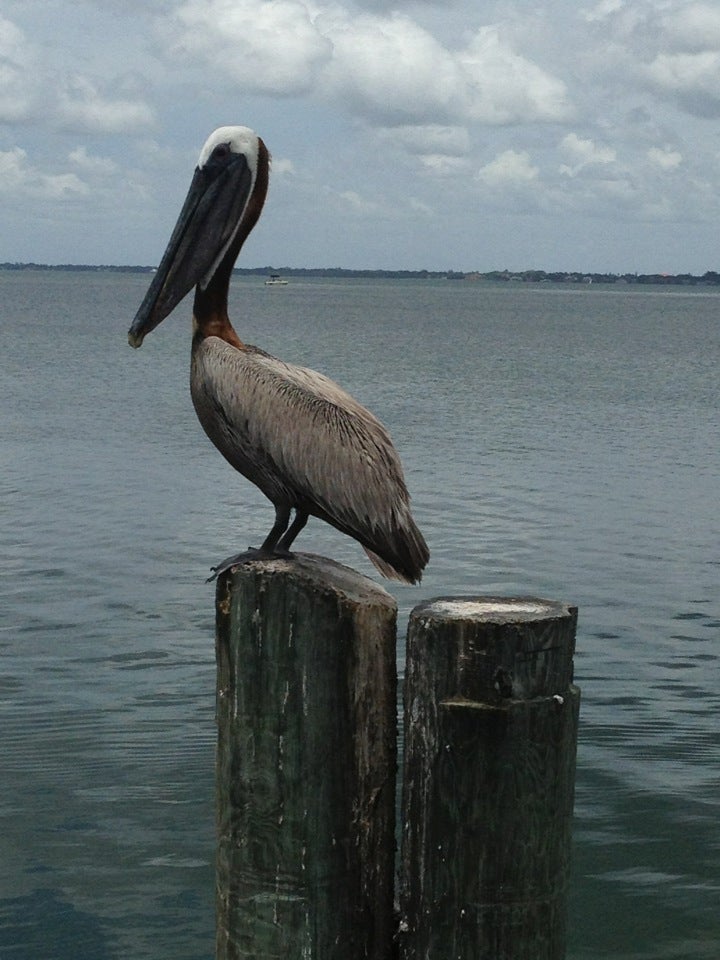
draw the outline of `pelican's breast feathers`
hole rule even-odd
[[[250,346],[241,351],[217,337],[206,337],[193,351],[192,395],[205,430],[230,462],[247,475],[242,463],[233,460],[233,450],[223,449],[223,443],[235,446],[243,460],[248,450],[257,462],[265,460],[275,476],[281,478],[292,501],[303,500],[350,528],[364,522],[388,530],[403,525],[409,500],[400,462],[387,430],[379,420],[332,380],[314,370],[289,364]],[[212,435],[200,407],[212,406],[222,423],[223,439]],[[256,476],[252,479],[263,488]]]

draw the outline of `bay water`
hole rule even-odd
[[[234,279],[230,311],[241,338],[291,362],[312,366],[341,383],[385,421],[402,456],[415,514],[433,553],[421,588],[384,585],[399,599],[399,664],[402,669],[405,621],[415,603],[439,595],[533,595],[576,603],[580,609],[575,679],[582,689],[568,960],[716,960],[720,955],[720,294],[715,288],[567,285],[441,281],[292,280],[287,287],[265,288],[260,278]],[[0,272],[3,343],[0,385],[0,957],[7,960],[212,960],[214,945],[214,586],[204,583],[212,563],[262,540],[272,523],[273,507],[210,446],[194,416],[188,390],[190,304],[184,304],[134,352],[126,345],[126,330],[149,282],[148,275],[89,272]],[[296,544],[375,576],[359,545],[312,519]]]

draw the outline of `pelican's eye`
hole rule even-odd
[[[224,162],[228,160],[231,154],[230,145],[227,143],[220,143],[213,149],[211,157],[213,161],[220,162]]]

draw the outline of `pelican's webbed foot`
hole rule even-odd
[[[290,552],[280,549],[268,550],[262,547],[260,548],[251,548],[245,551],[227,558],[217,565],[218,566],[211,567],[212,575],[206,579],[207,583],[213,582],[218,577],[233,567],[256,560],[265,559],[281,556],[288,556]]]
[[[290,556],[289,548],[298,534],[306,524],[308,517],[308,513],[298,507],[295,508],[295,518],[288,527],[291,509],[287,504],[280,504],[275,506],[276,512],[276,518],[270,532],[259,549],[250,549],[244,552],[228,558],[215,567],[211,567],[212,574],[206,582],[211,582],[234,566],[255,560]]]

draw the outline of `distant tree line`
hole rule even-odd
[[[656,273],[650,274],[628,273],[621,274],[609,273],[550,272],[535,270],[513,272],[505,270],[479,274],[462,274],[463,279],[479,279],[499,281],[516,281],[534,283],[610,283],[693,285],[720,285],[720,272],[708,271],[701,275]]]
[[[27,263],[13,262],[0,263],[0,270],[12,270],[16,271],[31,270],[70,272],[106,272],[129,273],[150,273],[154,271],[155,267],[139,265],[99,265],[65,264],[50,265],[31,262]]]
[[[289,277],[310,278],[387,279],[441,279],[477,281],[540,283],[571,283],[699,285],[720,285],[720,272],[708,271],[701,275],[688,274],[590,273],[534,270],[516,271],[505,270],[484,272],[445,270],[441,271],[419,270],[392,270],[386,269],[364,270],[341,268],[301,268],[264,266],[252,268],[235,268],[236,275],[267,276],[273,273]],[[52,265],[33,263],[6,262],[0,264],[0,270],[33,270],[132,273],[152,273],[156,267],[144,265],[96,265],[66,264]]]

